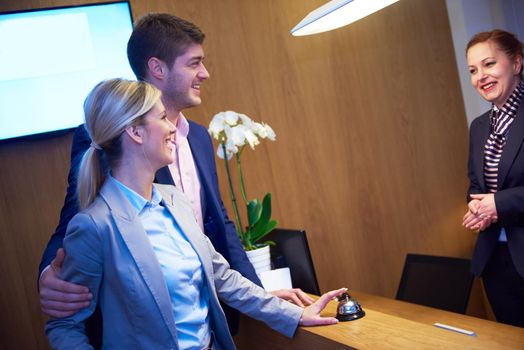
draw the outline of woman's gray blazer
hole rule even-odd
[[[95,309],[96,303],[100,304],[103,317],[103,349],[178,349],[175,321],[171,305],[171,301],[162,272],[145,231],[134,209],[112,179],[107,179],[93,204],[74,217],[69,224],[64,242],[66,256],[61,274],[64,279],[88,287],[94,296],[90,306],[67,318],[49,320],[46,326],[46,332],[53,349],[90,349],[85,332],[84,322]],[[214,349],[235,349],[234,343],[228,329],[227,322],[219,303],[219,299],[251,317],[263,321],[272,328],[289,337],[293,336],[302,313],[302,308],[273,296],[229,268],[227,261],[214,249],[210,241],[201,231],[193,215],[191,207],[183,193],[172,186],[154,184],[162,195],[166,206],[192,245],[202,262],[210,295],[210,322],[215,338]]]

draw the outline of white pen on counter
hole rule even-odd
[[[470,336],[476,336],[475,332],[463,329],[440,323],[434,323],[433,325],[440,328],[453,331]]]

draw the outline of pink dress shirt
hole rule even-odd
[[[189,132],[189,123],[181,112],[177,120],[175,146],[173,153],[174,162],[169,165],[169,169],[177,188],[181,189],[189,200],[191,204],[196,220],[203,232],[204,229],[200,195],[201,187],[197,171],[187,137]]]

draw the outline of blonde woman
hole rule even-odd
[[[53,349],[90,348],[83,324],[99,303],[103,318],[103,349],[235,349],[219,300],[254,318],[261,320],[274,329],[291,337],[298,325],[332,324],[337,322],[335,318],[318,316],[320,312],[331,298],[341,294],[345,289],[328,292],[310,306],[302,308],[271,295],[233,270],[201,231],[196,221],[190,204],[182,193],[172,186],[153,184],[155,173],[158,169],[172,162],[172,150],[175,127],[167,118],[158,90],[148,83],[113,79],[98,84],[89,95],[85,103],[86,128],[92,140],[91,146],[84,156],[80,167],[78,190],[81,212],[70,221],[64,243],[66,257],[60,274],[63,279],[88,287],[93,296],[90,306],[67,318],[50,320],[45,329]],[[109,173],[103,171],[107,166]]]

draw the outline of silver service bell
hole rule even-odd
[[[351,298],[351,297],[348,293],[344,293],[337,298],[339,302],[337,309],[337,314],[336,318],[340,321],[348,321],[355,320],[361,318],[365,316],[365,312],[361,307],[357,300]]]

